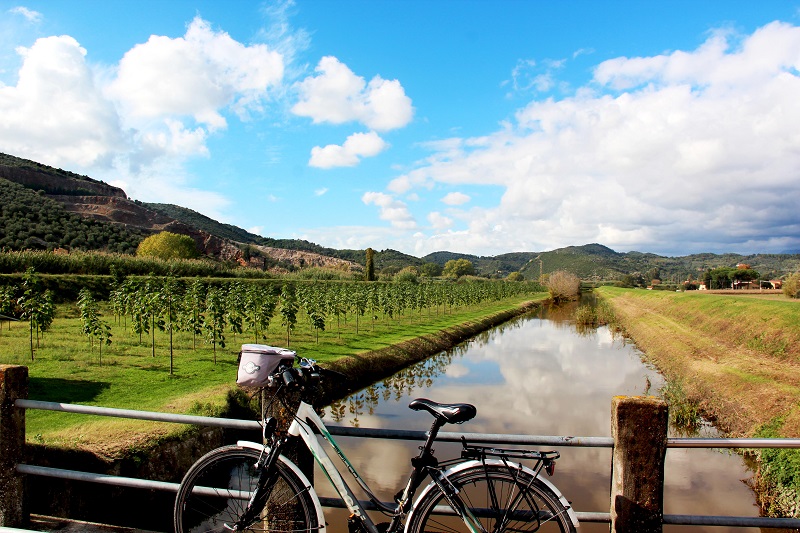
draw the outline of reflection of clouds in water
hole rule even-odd
[[[527,433],[561,434],[606,436],[610,434],[610,400],[616,394],[642,394],[646,383],[645,376],[658,380],[654,373],[643,368],[637,352],[631,346],[623,346],[614,341],[606,328],[588,336],[578,336],[571,330],[546,321],[533,320],[523,324],[530,327],[507,328],[503,333],[501,343],[490,340],[479,349],[468,350],[464,357],[465,364],[493,361],[506,381],[496,387],[472,387],[464,391],[453,391],[447,396],[460,395],[462,401],[470,401],[479,406],[479,416],[486,430],[492,432],[511,431]]]
[[[718,510],[714,514],[740,516],[758,516],[758,510],[752,497],[752,492],[743,481],[751,477],[751,473],[745,470],[742,459],[726,450],[694,449],[682,449],[674,448],[667,451],[665,471],[665,493],[670,494],[665,499],[665,512],[672,514],[708,514],[708,502],[701,498],[697,498],[697,494],[713,494]],[[698,471],[713,472],[713,475],[698,475]],[[743,507],[742,502],[749,500],[752,505]]]
[[[385,501],[391,501],[393,496],[405,482],[410,471],[410,461],[413,451],[402,441],[394,441],[382,439],[369,439],[339,438],[337,442],[351,461],[361,476],[375,493]],[[344,468],[340,468],[343,477],[360,499],[363,495],[355,483],[351,483],[352,477]],[[342,463],[336,458],[331,458],[338,469]],[[329,482],[324,484],[330,486]]]
[[[454,363],[449,366],[445,372],[446,376],[452,378],[458,379],[464,377],[470,373],[469,367],[458,363]]]
[[[407,404],[415,397],[426,397],[442,403],[469,402],[478,406],[477,418],[460,426],[446,426],[443,431],[543,435],[610,436],[611,401],[614,395],[642,395],[650,384],[650,394],[656,394],[664,379],[642,362],[637,349],[605,328],[580,335],[567,323],[525,318],[511,321],[445,353],[435,356],[361,392],[340,424],[351,425],[355,416],[362,427],[427,430],[432,420],[427,414],[410,411]],[[711,457],[693,455],[693,460],[673,449],[667,455],[667,485],[664,498],[669,512],[683,514],[755,514],[752,495],[739,479],[749,476],[738,458],[710,451]],[[554,481],[580,511],[607,511],[611,450],[594,448],[563,448]],[[418,442],[348,439],[345,451],[369,484],[391,496],[408,473],[410,457],[417,452]],[[436,446],[440,459],[458,455],[458,445],[441,443]],[[587,524],[580,529],[589,532],[608,530],[608,525]],[[722,528],[692,528],[713,533],[748,531]]]

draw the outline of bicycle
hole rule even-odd
[[[213,450],[202,457],[188,470],[181,483],[175,502],[174,524],[176,533],[227,531],[326,532],[326,523],[319,500],[311,483],[299,468],[282,454],[291,437],[300,437],[351,513],[348,523],[349,533],[397,533],[446,532],[485,533],[550,531],[573,532],[580,526],[571,505],[551,482],[540,476],[542,470],[553,475],[559,452],[506,449],[469,445],[463,437],[461,457],[439,463],[432,448],[440,428],[447,424],[461,424],[473,418],[477,412],[475,407],[467,403],[443,404],[426,399],[415,399],[409,404],[410,409],[429,412],[434,419],[419,454],[411,460],[411,474],[403,489],[395,495],[393,505],[381,502],[362,479],[336,443],[313,407],[302,398],[285,435],[279,435],[275,418],[263,416],[263,444],[243,441]],[[266,388],[276,389],[273,395],[287,407],[283,395],[289,391],[311,392],[320,382],[324,371],[313,360],[301,359],[299,367],[283,362],[271,374]],[[331,447],[375,507],[390,518],[388,522],[376,525],[333,464],[316,435],[315,430]],[[418,490],[427,477],[431,480],[414,499]],[[531,460],[533,465],[525,466],[514,460]]]

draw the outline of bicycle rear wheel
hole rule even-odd
[[[538,478],[534,478],[529,471],[508,468],[502,465],[477,465],[456,473],[447,478],[458,492],[457,496],[476,518],[487,533],[513,532],[526,533],[535,532],[550,532],[573,533],[577,530],[572,523],[564,506],[554,492]],[[457,516],[439,488],[435,486],[416,503],[407,531],[411,533],[448,533],[471,532],[463,520]]]
[[[220,532],[227,531],[239,518],[247,507],[251,492],[255,489],[259,474],[254,467],[260,455],[258,450],[236,446],[225,446],[211,451],[195,463],[186,474],[177,493],[174,511],[174,524],[176,533]],[[256,532],[276,531],[285,532],[315,532],[319,527],[315,504],[309,493],[310,489],[283,462],[278,461],[278,477],[267,503],[256,521],[245,531]]]

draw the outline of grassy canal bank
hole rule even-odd
[[[28,328],[16,325],[2,331],[0,363],[27,365],[30,377],[29,398],[40,400],[214,416],[242,414],[249,397],[235,386],[238,346],[253,340],[241,337],[215,353],[198,342],[197,349],[190,334],[182,332],[173,339],[174,374],[169,374],[169,355],[165,333],[157,332],[155,357],[147,338],[141,340],[122,324],[114,324],[114,344],[104,349],[101,361],[98,347],[90,348],[85,338],[79,334],[80,323],[67,307],[62,309],[32,361],[26,353],[29,336]],[[393,320],[370,320],[356,329],[354,323],[337,325],[322,333],[301,327],[294,331],[290,348],[346,375],[347,380],[328,389],[331,401],[387,376],[402,368],[455,345],[491,327],[529,310],[548,297],[545,292],[518,297],[440,312],[411,313]],[[27,438],[29,442],[50,447],[77,449],[93,453],[107,460],[118,458],[133,450],[139,451],[186,430],[176,425],[30,410],[27,416]],[[281,345],[280,324],[275,324],[269,338],[271,344]]]
[[[665,376],[675,389],[682,391],[685,401],[695,405],[722,430],[734,437],[800,437],[800,302],[794,300],[711,294],[694,291],[678,293],[602,287],[596,293],[611,303],[618,323]],[[766,514],[800,517],[800,450],[765,450],[759,454],[755,488]]]

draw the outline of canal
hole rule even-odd
[[[572,306],[537,310],[494,328],[469,341],[408,368],[327,408],[324,419],[328,424],[427,431],[431,416],[407,409],[413,398],[424,397],[440,402],[468,402],[477,406],[478,416],[462,426],[446,426],[443,431],[545,435],[560,435],[610,437],[611,399],[617,395],[656,395],[665,382],[658,372],[646,364],[637,348],[605,327],[590,330],[575,328]],[[691,449],[668,449],[666,461],[665,514],[759,516],[753,494],[745,482],[752,476],[740,457],[725,450]],[[611,449],[563,447],[552,481],[580,512],[609,512]],[[389,502],[407,478],[410,458],[420,443],[412,442],[338,437],[337,441],[357,470],[382,500]],[[665,526],[665,532],[754,533],[759,529],[685,526]],[[335,533],[346,533],[346,512],[326,509],[327,520]],[[435,451],[440,459],[459,456],[459,444],[438,443]],[[608,524],[581,523],[580,532],[608,532]],[[316,486],[322,496],[332,496],[324,476],[318,473]],[[705,424],[697,436],[710,437],[718,436],[712,426]]]

